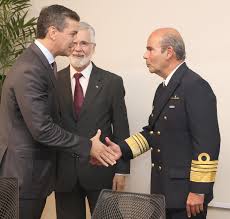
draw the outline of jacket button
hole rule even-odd
[[[151,117],[153,117],[153,113],[151,113]]]
[[[161,165],[160,167],[159,165],[158,170],[161,171],[162,169]]]
[[[79,158],[79,155],[77,153],[73,153],[72,156],[74,158]]]
[[[167,120],[167,116],[164,116],[164,120]]]
[[[152,163],[152,167],[156,166],[154,165],[156,164]]]
[[[161,134],[160,131],[157,131],[157,135],[161,136],[159,135]]]
[[[149,132],[150,136],[151,135],[155,133],[152,131]]]
[[[159,153],[162,151],[158,148],[157,151]]]

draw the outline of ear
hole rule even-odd
[[[93,46],[92,51],[93,49],[93,55],[95,52],[96,42]]]
[[[47,34],[50,39],[55,40],[56,40],[56,37],[57,31],[56,27],[52,26],[51,25],[48,29],[48,30]]]
[[[175,57],[175,53],[173,48],[171,47],[173,46],[169,46],[166,51],[167,53],[167,59],[169,59],[173,57],[174,55]]]

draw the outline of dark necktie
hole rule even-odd
[[[51,64],[55,77],[57,78],[57,65],[55,61]]]
[[[76,81],[75,85],[74,98],[74,106],[77,117],[79,117],[80,112],[84,99],[83,90],[82,88],[79,80],[82,75],[81,73],[75,73],[74,76]]]

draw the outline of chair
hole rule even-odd
[[[110,190],[102,190],[99,197],[91,219],[165,219],[165,199],[163,195],[151,194],[152,195],[146,194],[135,193],[125,192],[118,192]]]
[[[18,219],[19,217],[19,199],[18,182],[16,178],[4,178],[0,177],[0,219]]]

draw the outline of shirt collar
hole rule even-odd
[[[92,70],[93,66],[91,61],[90,63],[85,69],[80,72],[83,76],[85,79],[89,80]],[[75,75],[76,71],[72,65],[70,65],[70,73],[71,79],[74,78],[74,73]]]
[[[184,61],[178,65],[167,77],[163,82],[164,85],[167,86],[170,80],[175,72],[184,62]]]
[[[51,64],[55,61],[53,56],[52,54],[40,41],[36,40],[35,40],[34,44],[35,43],[39,48],[46,58],[48,60],[49,64]]]

